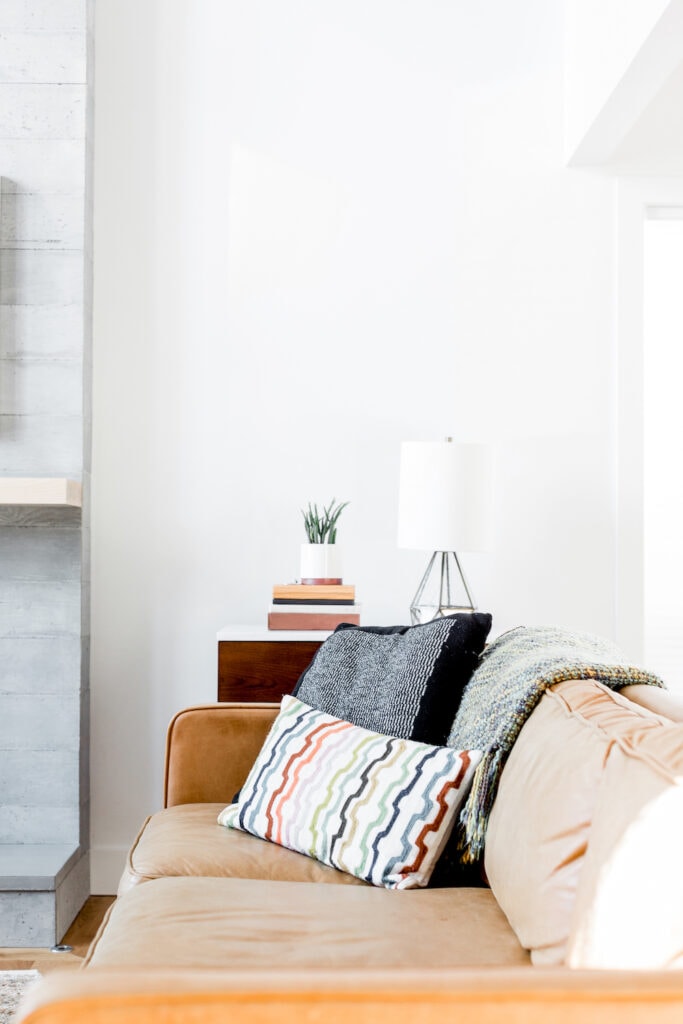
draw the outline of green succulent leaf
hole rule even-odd
[[[308,502],[307,509],[301,510],[304,521],[304,526],[308,542],[320,544],[325,543],[332,544],[336,542],[337,532],[337,524],[342,511],[348,506],[349,502],[337,503],[334,497],[327,506],[322,505],[322,511],[319,510],[317,503]]]

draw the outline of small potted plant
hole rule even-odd
[[[335,503],[334,497],[329,504],[319,509],[317,505],[309,502],[306,510],[302,510],[307,541],[301,545],[300,577],[303,584],[338,584],[342,582],[340,552],[336,545],[338,520],[342,512],[349,502]]]

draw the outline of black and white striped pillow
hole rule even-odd
[[[340,626],[321,646],[311,664],[301,677],[293,693],[302,701],[328,714],[379,733],[431,744],[445,744],[465,686],[477,664],[491,627],[490,613],[460,613],[415,626],[377,627]]]

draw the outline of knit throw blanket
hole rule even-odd
[[[589,634],[575,633],[551,627],[519,627],[500,636],[485,649],[478,666],[466,687],[448,739],[448,745],[461,749],[481,749],[486,752],[475,773],[471,792],[461,814],[459,828],[459,844],[462,863],[475,863],[483,853],[488,819],[505,762],[523,726],[547,687],[568,679],[594,679],[615,690],[631,684],[645,684],[663,687],[664,683],[655,675],[625,664],[619,651],[611,642]]]

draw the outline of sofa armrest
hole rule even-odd
[[[260,703],[217,703],[191,707],[178,712],[170,723],[167,735],[164,780],[164,808],[186,803],[230,803],[244,782],[278,711],[279,705]]]
[[[453,971],[335,972],[245,972],[120,970],[91,968],[76,972],[56,972],[46,976],[26,998],[16,1024],[158,1024],[226,1024],[294,1024],[323,1020],[330,1024],[415,1024],[441,1024],[445,1021],[467,1020],[471,1024],[510,1024],[511,1020],[528,1024],[578,1024],[677,1024],[683,1014],[683,983],[679,972],[589,972],[526,967],[515,969],[479,969]]]

